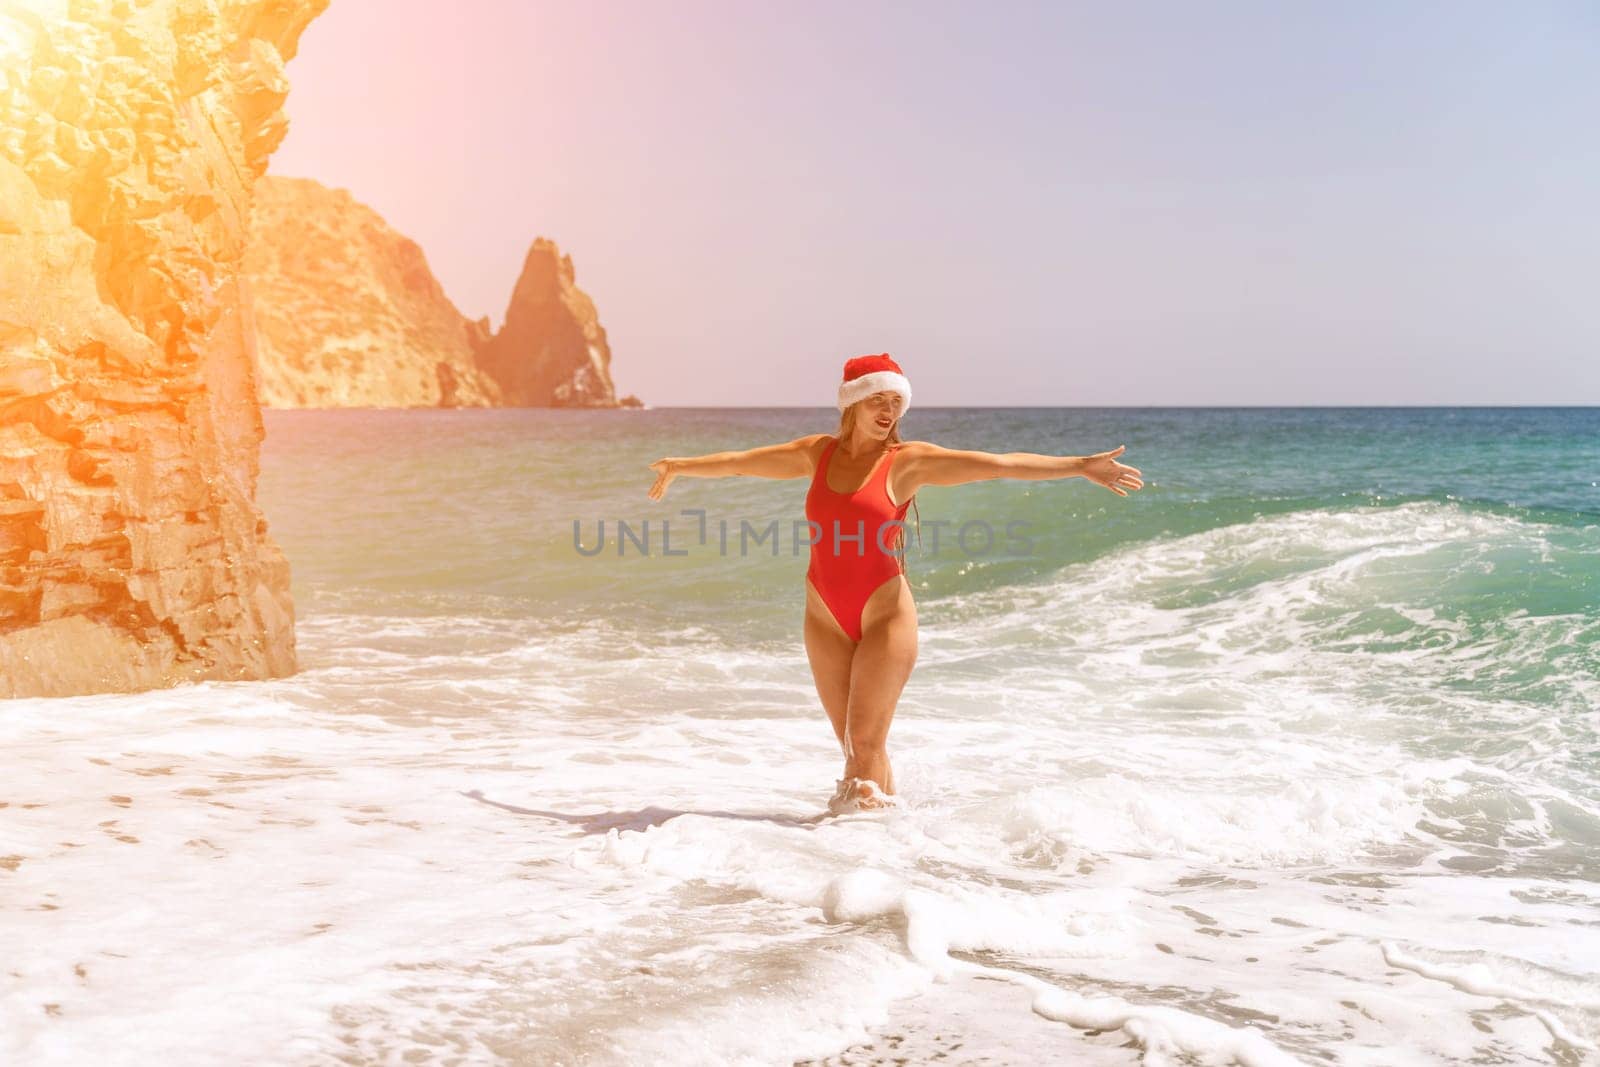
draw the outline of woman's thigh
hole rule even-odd
[[[879,746],[884,745],[897,702],[915,664],[918,642],[916,609],[908,584],[901,578],[874,591],[863,611],[863,634],[852,659],[846,720],[852,746]]]
[[[819,697],[843,749],[844,744],[852,659],[856,645],[832,617],[822,599],[810,582],[805,580],[806,604],[804,622],[804,642]]]

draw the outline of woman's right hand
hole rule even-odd
[[[648,492],[649,498],[653,500],[659,500],[663,498],[668,486],[676,475],[675,460],[671,458],[663,458],[652,463],[648,466],[658,474],[657,479]]]
[[[1126,446],[1122,445],[1115,449],[1085,457],[1080,474],[1090,481],[1099,484],[1122,496],[1127,496],[1129,490],[1137,490],[1143,487],[1141,471],[1137,468],[1118,462],[1116,458],[1124,452]]]

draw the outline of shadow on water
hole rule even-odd
[[[747,821],[766,821],[781,825],[810,828],[832,816],[826,813],[803,817],[778,813],[736,812],[713,810],[670,809],[651,806],[632,811],[609,811],[584,814],[576,814],[520,807],[487,798],[477,789],[460,794],[478,802],[518,814],[542,817],[578,826],[587,834],[606,833],[612,829],[640,831],[659,825],[675,817],[687,814]]]

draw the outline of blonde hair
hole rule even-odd
[[[837,439],[842,440],[848,438],[854,428],[858,410],[862,401],[858,401],[849,406],[841,415]],[[895,543],[898,550],[896,554],[901,566],[901,571],[905,571],[905,550],[906,546],[903,526],[896,531]],[[914,492],[906,503],[910,504],[916,519],[917,540],[920,549],[920,512],[916,502],[916,495]],[[899,432],[900,420],[897,418],[891,428],[887,439],[890,444],[904,444]]]

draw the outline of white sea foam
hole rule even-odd
[[[1451,682],[1458,672],[1549,668],[1538,646],[1586,622],[1511,618],[1489,637],[1412,599],[1409,567],[1431,553],[1470,563],[1476,546],[1538,540],[1537,528],[1433,505],[1369,512],[1294,514],[1131,548],[1038,585],[924,603],[922,652],[890,737],[902,810],[823,818],[840,757],[798,645],[752,649],[705,630],[649,635],[607,622],[550,627],[512,618],[310,615],[300,623],[302,674],[270,683],[198,685],[131,697],[9,702],[0,720],[7,774],[0,791],[0,944],[9,948],[0,981],[0,1061],[22,1063],[381,1063],[787,1063],[893,1038],[896,1028],[966,1018],[973,1054],[1014,1055],[1018,1033],[1067,1062],[1388,1064],[1580,1062],[1596,1044],[1600,812],[1573,752],[1594,738],[1595,720],[1562,704],[1578,689],[1552,689],[1555,710]],[[1391,632],[1363,629],[1386,604]]]

